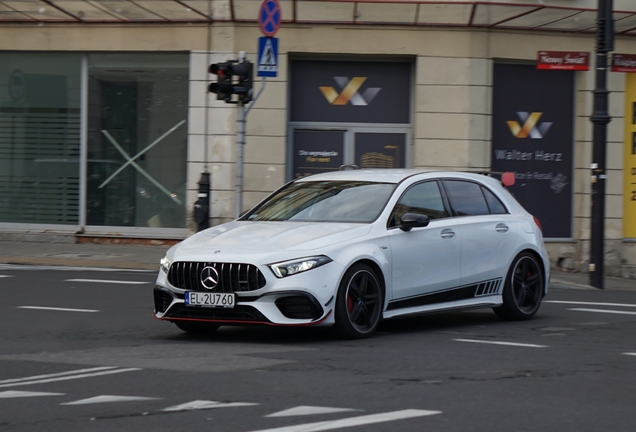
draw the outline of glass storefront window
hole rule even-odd
[[[86,223],[93,226],[112,226],[184,228],[186,224],[185,192],[186,187],[187,127],[189,77],[188,54],[131,54],[90,54],[89,60],[87,184]]]
[[[79,221],[80,168],[80,120],[81,54],[17,53],[2,52],[0,56],[0,222],[77,225]]]

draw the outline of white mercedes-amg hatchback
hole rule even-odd
[[[154,294],[155,318],[172,322],[186,332],[210,332],[222,325],[333,326],[343,337],[360,338],[371,336],[381,320],[428,312],[475,308],[493,308],[496,314],[505,319],[524,320],[535,315],[547,290],[549,278],[549,262],[538,221],[526,212],[498,180],[481,174],[406,170],[348,170],[309,176],[286,184],[237,220],[198,233],[171,248],[162,260]]]

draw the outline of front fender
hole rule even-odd
[[[390,247],[388,238],[383,241],[378,240],[352,245],[339,251],[335,254],[330,255],[332,259],[342,266],[344,270],[340,275],[339,286],[346,271],[354,264],[361,261],[372,261],[381,272],[378,276],[382,278],[385,289],[385,306],[392,297],[391,273],[392,269]]]

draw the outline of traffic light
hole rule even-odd
[[[241,102],[246,103],[252,101],[253,85],[253,64],[248,61],[232,65],[233,75],[238,76],[238,84],[232,86],[232,92],[238,95]]]
[[[227,102],[231,101],[232,89],[232,74],[231,70],[232,64],[231,62],[225,62],[221,63],[213,64],[209,66],[209,72],[218,76],[217,82],[209,84],[209,91],[217,94],[217,100],[224,100]]]
[[[209,84],[209,91],[217,94],[217,100],[223,100],[229,103],[237,103],[231,100],[233,94],[238,95],[238,100],[244,103],[248,103],[252,100],[253,86],[253,64],[247,60],[241,63],[232,60],[225,62],[210,65],[209,72],[218,76],[217,82]]]

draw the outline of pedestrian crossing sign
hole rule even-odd
[[[276,77],[278,70],[278,38],[268,37],[259,37],[258,44],[258,51],[257,76],[262,77]]]

